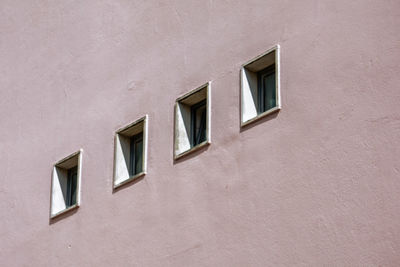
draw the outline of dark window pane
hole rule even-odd
[[[196,144],[198,144],[204,141],[205,141],[206,129],[205,125],[206,117],[206,109],[205,105],[203,106],[197,110],[196,115]]]
[[[67,208],[76,204],[76,200],[77,180],[77,166],[68,170],[67,190],[66,202],[66,206]]]
[[[259,114],[264,112],[276,106],[276,96],[275,67],[276,66],[272,65],[263,70],[258,72],[258,102],[259,106],[258,111]]]
[[[130,157],[129,172],[130,176],[132,176],[142,172],[143,152],[143,133],[139,133],[131,138],[130,153]]]
[[[143,143],[142,139],[141,139],[136,142],[135,143],[135,172],[136,174],[142,172],[142,157]]]
[[[269,75],[265,75],[263,78],[264,100],[264,111],[268,110],[276,106],[276,99],[275,80],[275,73],[273,73]]]
[[[191,138],[192,140],[192,145],[195,146],[205,141],[206,139],[206,117],[207,113],[206,108],[206,100],[194,105],[191,110],[192,114],[191,132],[192,134]]]

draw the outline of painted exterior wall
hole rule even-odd
[[[323,1],[122,1],[27,1],[3,0],[0,4],[0,215],[0,266],[354,266],[399,266],[400,259],[400,1]],[[239,66],[277,44],[281,45],[281,86],[282,110],[244,129],[240,129]],[[177,162],[173,161],[173,117],[176,98],[208,81],[212,81],[212,145]],[[145,114],[149,115],[148,173],[143,179],[112,192],[114,132]],[[49,221],[51,174],[53,163],[83,148],[81,208],[53,221]]]

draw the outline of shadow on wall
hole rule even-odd
[[[178,164],[187,160],[189,160],[205,152],[209,149],[209,144],[206,145],[202,147],[197,150],[190,152],[190,153],[183,156],[179,158],[173,160],[173,165]],[[172,158],[174,158],[173,156]]]
[[[240,127],[240,132],[243,132],[266,122],[267,121],[273,120],[273,119],[277,118],[277,117],[280,112],[274,112],[276,113],[272,113],[264,117],[260,118],[253,122],[247,125],[243,126]]]
[[[134,185],[135,184],[143,180],[144,179],[145,175],[143,175],[126,183],[117,187],[118,188],[113,188],[112,192],[113,194],[125,189],[126,188],[127,188]]]
[[[71,216],[77,212],[79,208],[79,206],[77,206],[77,207],[70,210],[53,218],[49,218],[49,225],[51,225],[70,216]]]

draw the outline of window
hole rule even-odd
[[[143,155],[143,132],[142,132],[138,134],[137,134],[131,138],[130,155],[130,165],[129,167],[130,175],[133,176],[142,172],[143,158],[142,153]]]
[[[257,73],[258,79],[258,86],[259,104],[258,115],[273,108],[276,107],[276,89],[275,66],[273,65],[262,70]]]
[[[70,210],[79,206],[80,204],[80,190],[81,170],[82,154],[82,150],[78,150],[80,151],[74,153],[58,162],[53,166],[52,180],[51,203],[51,210],[50,214],[51,218],[53,218]]]
[[[72,206],[76,204],[76,199],[77,179],[77,166],[74,167],[69,169],[68,170],[67,190],[66,199],[66,204],[67,208]]]
[[[241,71],[241,126],[244,126],[256,120],[274,112],[279,111],[281,107],[280,96],[280,83],[279,44],[261,55],[243,65]]]
[[[147,125],[148,117],[147,115],[117,131],[115,137],[114,166],[114,178],[113,187],[116,188],[131,181],[144,176],[146,174],[147,162]]]
[[[210,143],[210,83],[207,83],[177,99],[175,107],[175,142],[174,157],[177,159]]]
[[[195,104],[191,109],[191,117],[192,115],[191,124],[191,129],[192,136],[191,138],[192,142],[192,146],[196,146],[200,144],[206,140],[206,101],[204,100],[199,103]]]

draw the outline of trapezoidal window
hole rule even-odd
[[[147,170],[147,120],[148,116],[147,115],[117,131],[115,137],[114,166],[114,178],[113,187],[116,188],[133,180],[145,175]]]
[[[280,92],[280,82],[279,45],[277,45],[263,54],[248,62],[242,66],[241,71],[241,126],[244,126],[256,120],[281,109]]]
[[[194,90],[178,98],[175,105],[175,127],[174,140],[175,144],[174,151],[174,158],[176,159],[200,148],[210,143],[210,83],[207,83]]]
[[[52,180],[51,203],[51,219],[61,214],[77,207],[80,205],[80,190],[81,172],[82,150],[78,150],[80,151],[74,153],[58,162],[53,166]]]

